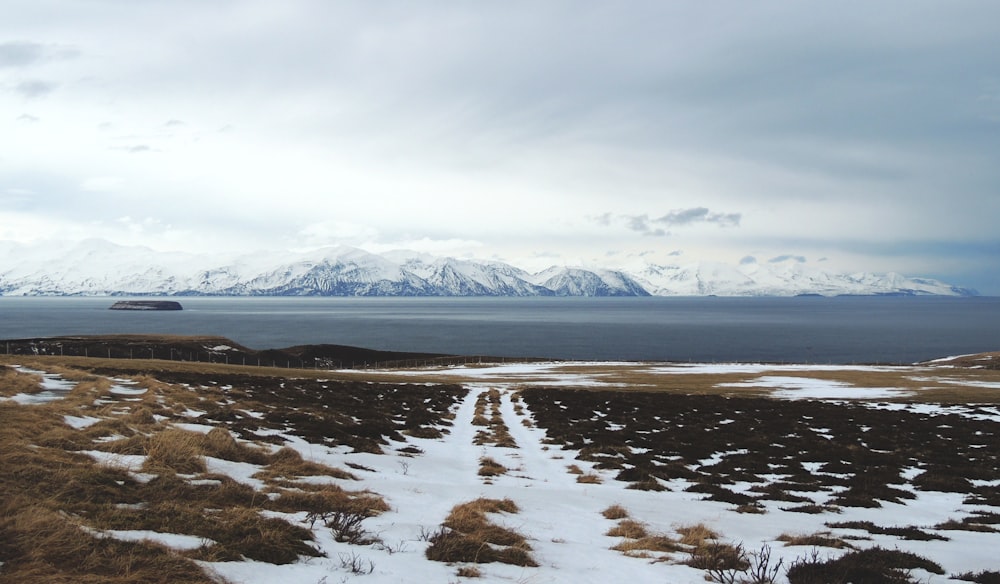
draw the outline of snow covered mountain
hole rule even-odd
[[[843,274],[827,272],[806,266],[792,259],[780,262],[763,264],[751,261],[736,266],[711,262],[702,262],[681,266],[666,266],[650,265],[636,274],[636,279],[654,296],[685,296],[716,295],[720,296],[877,295],[919,296],[926,295],[957,296],[978,296],[976,291],[925,278],[908,278],[896,273],[877,274],[864,272]]]
[[[793,261],[763,264],[749,262],[736,266],[704,262],[680,266],[649,265],[635,274],[614,270],[555,267],[533,274],[504,263],[440,258],[408,252],[395,252],[379,255],[348,247],[325,248],[314,252],[253,254],[222,261],[205,255],[156,252],[147,248],[119,246],[103,240],[87,240],[76,244],[37,246],[0,242],[0,295],[239,295],[324,296],[643,296],[718,295],[722,296],[863,295],[933,295],[966,296],[977,292],[928,279],[909,278],[896,274],[836,274],[808,268]]]

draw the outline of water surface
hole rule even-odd
[[[907,363],[950,355],[1000,350],[1000,298],[799,297],[795,298],[499,298],[179,297],[185,309],[179,312],[140,312],[107,310],[117,298],[48,298],[0,297],[0,339],[81,334],[142,333],[221,335],[258,350],[324,342],[391,350],[579,359],[844,363]]]

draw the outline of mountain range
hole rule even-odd
[[[766,263],[750,261],[735,265],[712,262],[697,262],[681,265],[648,265],[635,273],[617,270],[555,266],[534,274],[499,261],[462,260],[403,251],[375,254],[351,247],[331,247],[304,253],[256,253],[223,260],[217,256],[155,251],[142,247],[121,246],[104,240],[93,239],[71,244],[35,246],[0,241],[0,296],[84,295],[92,296],[163,296],[208,295],[239,296],[671,296],[922,295],[975,296],[976,291],[925,278],[910,278],[894,273],[835,273],[819,270],[792,259]]]

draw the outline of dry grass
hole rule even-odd
[[[135,503],[140,499],[135,492],[140,486],[124,471],[96,466],[88,456],[68,452],[61,448],[36,445],[37,438],[45,433],[52,437],[57,429],[65,428],[57,408],[44,405],[30,406],[2,403],[0,409],[0,488],[0,560],[3,564],[3,582],[108,582],[113,584],[140,582],[211,582],[197,565],[160,546],[146,542],[125,542],[94,537],[80,528],[79,522],[97,516],[102,509],[111,509],[115,503]]]
[[[618,524],[607,531],[605,535],[613,537],[621,537],[629,539],[639,539],[649,537],[649,533],[646,527],[643,523],[630,519],[622,519]]]
[[[523,535],[511,529],[491,523],[487,514],[518,512],[518,507],[512,500],[480,498],[454,507],[438,532],[429,538],[431,545],[426,552],[427,558],[434,561],[480,563],[499,562],[522,566],[538,566],[530,554],[531,548]]]
[[[697,547],[692,550],[686,564],[694,568],[708,570],[731,571],[731,570],[742,571],[748,569],[750,566],[741,547],[712,540],[707,540],[704,544]]]
[[[194,474],[206,472],[207,468],[203,456],[203,448],[204,436],[200,433],[177,429],[168,429],[162,432],[157,433],[145,440],[145,452],[146,458],[142,468],[144,472],[157,473],[169,471],[181,474]]]
[[[675,531],[682,536],[679,542],[687,546],[696,547],[705,545],[708,540],[718,540],[719,534],[702,523],[697,524],[677,527]]]
[[[218,389],[181,387],[142,378],[142,385],[150,389],[135,402],[110,394],[111,380],[86,372],[59,372],[81,381],[67,398],[46,404],[26,406],[0,401],[0,531],[0,558],[3,582],[110,582],[114,584],[142,582],[211,582],[191,559],[218,561],[250,559],[281,564],[316,555],[311,532],[303,526],[260,514],[265,509],[290,513],[340,511],[370,516],[389,509],[382,498],[369,492],[351,493],[331,484],[314,485],[290,482],[302,476],[354,477],[338,469],[304,460],[296,451],[287,448],[270,455],[270,450],[235,438],[227,429],[218,426],[206,434],[178,429],[156,420],[155,415],[204,407],[205,401],[220,403]],[[147,530],[204,537],[210,543],[197,550],[182,553],[148,542],[125,542],[93,536],[80,528],[96,529]],[[273,498],[227,476],[205,474],[205,456],[260,465]],[[71,452],[82,448],[145,456],[142,470],[156,477],[140,483],[125,469],[97,465],[91,457]],[[75,429],[63,422],[64,414],[105,418],[87,428]],[[39,370],[54,371],[55,367],[37,366]],[[173,400],[183,396],[187,406]],[[93,441],[118,436],[114,441]]]
[[[482,572],[478,567],[474,566],[463,566],[458,569],[456,573],[457,577],[474,578],[478,578],[482,576]]]
[[[995,390],[959,385],[950,382],[978,381],[1000,382],[1000,371],[988,369],[926,367],[922,366],[881,367],[878,371],[811,371],[807,369],[795,372],[767,371],[760,375],[792,375],[846,382],[859,387],[898,387],[912,393],[900,395],[900,399],[954,403],[1000,403],[1000,397]],[[500,375],[486,379],[502,383],[517,382],[519,386],[545,385],[551,374],[584,375],[600,379],[617,390],[666,392],[679,394],[765,396],[771,392],[765,388],[732,388],[722,384],[752,380],[759,375],[737,373],[707,374],[689,373],[680,368],[669,374],[661,372],[665,364],[600,366],[572,365],[558,367],[535,379],[519,375],[516,379]],[[289,377],[289,369],[177,361],[104,359],[83,357],[0,355],[0,363],[20,364],[33,368],[56,372],[54,366],[64,366],[78,371],[108,368],[125,370],[134,375],[154,375],[163,371],[230,374],[245,373],[261,376]],[[368,380],[404,383],[412,382],[411,377],[382,372],[338,372],[295,369],[294,376],[307,379]],[[483,381],[482,377],[465,379],[453,376],[435,376],[431,370],[424,378],[428,382],[451,383],[467,381]],[[930,377],[929,381],[912,379],[915,377]],[[578,389],[595,389],[582,384]]]
[[[627,555],[639,557],[648,557],[648,552],[671,553],[683,550],[676,541],[665,535],[654,535],[635,539],[625,539],[611,548]]]
[[[263,480],[283,478],[289,479],[307,476],[327,476],[338,479],[351,480],[358,480],[353,474],[343,470],[303,459],[297,451],[289,447],[283,447],[266,459],[268,463],[264,469],[254,475],[254,478],[258,478]]]
[[[87,584],[164,583],[207,584],[213,581],[196,564],[173,553],[161,546],[147,542],[125,542],[95,537],[82,530],[65,515],[23,499],[6,498],[0,505],[0,561],[4,562],[1,579],[6,582],[31,583],[82,583]]]
[[[629,514],[625,508],[618,504],[607,507],[602,513],[605,518],[611,520],[616,520],[628,518]]]
[[[499,447],[512,448],[517,448],[516,442],[510,434],[500,409],[501,403],[501,392],[494,387],[480,394],[477,398],[472,425],[484,427],[475,436],[473,442],[478,445],[492,444]]]
[[[617,525],[607,531],[605,535],[613,537],[622,537],[621,541],[614,545],[611,549],[633,557],[650,557],[651,552],[662,554],[676,552],[682,549],[674,539],[662,534],[653,534],[649,532],[645,524],[628,518],[622,518]],[[602,513],[606,517],[614,517],[627,516],[627,512],[619,506],[611,506]]]
[[[818,532],[813,534],[803,535],[795,535],[784,533],[777,537],[777,541],[785,542],[785,546],[799,546],[822,547],[827,547],[837,549],[854,549],[848,542],[843,539],[834,536],[829,532]]]
[[[39,375],[21,372],[6,366],[0,366],[0,396],[13,396],[19,394],[33,394],[42,391],[41,383],[43,379]]]
[[[897,399],[953,403],[1000,403],[1000,395],[994,390],[950,383],[972,381],[1000,382],[1000,371],[994,370],[958,368],[954,369],[916,366],[886,366],[874,371],[825,371],[804,369],[796,372],[780,371],[765,371],[759,374],[733,373],[691,373],[678,366],[670,373],[663,373],[662,369],[670,364],[633,365],[597,366],[572,364],[553,368],[542,375],[535,377],[520,375],[515,378],[507,377],[501,374],[486,378],[486,382],[507,383],[516,382],[520,387],[545,386],[553,374],[578,375],[600,380],[617,391],[660,392],[694,395],[737,395],[747,397],[770,395],[771,389],[752,387],[728,387],[724,384],[752,381],[761,375],[778,376],[803,376],[847,383],[863,388],[879,388],[890,387],[903,389]],[[483,377],[469,378],[436,376],[430,371],[426,380],[438,382],[484,381]],[[601,390],[586,382],[574,387],[568,379],[561,387],[585,390]],[[914,379],[914,377],[932,377],[929,381]]]
[[[576,482],[583,484],[602,484],[603,480],[600,475],[592,473],[589,473],[577,476]]]
[[[504,466],[492,458],[488,457],[482,457],[479,461],[480,466],[478,472],[479,476],[491,477],[505,474],[509,470]]]

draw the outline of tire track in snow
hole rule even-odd
[[[589,564],[598,572],[606,565],[604,558],[618,560],[620,554],[609,549],[609,541],[603,532],[593,528],[601,522],[594,519],[609,505],[608,500],[616,496],[607,490],[621,491],[613,485],[583,484],[576,481],[577,476],[568,472],[569,464],[577,464],[586,472],[592,471],[590,463],[575,461],[575,451],[564,451],[558,446],[544,444],[545,431],[534,426],[533,418],[526,405],[522,404],[523,414],[517,414],[510,387],[501,387],[501,414],[519,448],[515,449],[489,447],[488,454],[512,469],[505,475],[495,477],[488,496],[499,498],[509,497],[517,503],[522,512],[506,518],[505,524],[525,534],[534,549],[533,556],[543,567],[556,568]],[[531,421],[531,428],[523,424],[526,419]]]

